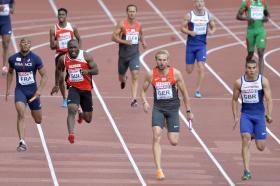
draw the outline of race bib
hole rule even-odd
[[[194,24],[194,31],[196,34],[197,35],[205,35],[207,31],[207,24],[201,24],[203,25],[199,24]]]
[[[251,6],[251,18],[255,20],[262,20],[264,16],[263,11],[264,13],[264,9],[263,7]]]
[[[135,31],[133,28],[131,31],[126,33],[126,40],[131,40],[132,42],[132,44],[138,44],[139,42],[139,32],[135,32]]]
[[[172,85],[171,86],[170,82],[161,82],[157,83],[155,87],[156,89],[157,100],[169,99],[173,98]]]
[[[9,4],[2,4],[4,5],[0,5],[1,11],[0,12],[0,16],[6,16],[10,14],[10,11]]]
[[[245,90],[247,91],[242,91],[242,95],[241,93],[242,97],[243,103],[258,103],[259,101],[258,91],[256,90]]]
[[[34,80],[33,72],[18,72],[18,80],[19,84],[24,85],[29,85],[35,83],[35,78]]]
[[[69,76],[69,81],[72,82],[80,82],[84,80],[84,78],[82,74],[81,73],[80,69],[70,69],[68,70]]]
[[[70,41],[71,40],[71,36],[70,32],[65,32],[67,33],[62,33],[60,34],[58,39],[59,49],[63,49],[67,48],[67,44],[69,40]]]

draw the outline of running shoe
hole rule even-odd
[[[158,169],[156,173],[156,179],[158,180],[162,180],[166,177],[165,176],[163,172],[162,169]]]
[[[27,146],[24,141],[20,141],[19,144],[18,148],[17,146],[17,151],[19,152],[23,152],[27,150]]]
[[[75,140],[75,138],[74,133],[70,133],[68,137],[68,141],[72,144],[74,144]]]
[[[196,91],[194,95],[196,98],[201,98],[202,96],[201,92],[200,91]]]
[[[138,103],[136,99],[133,99],[131,103],[131,107],[137,107],[138,105]]]
[[[63,99],[63,103],[62,107],[67,108],[68,105],[67,100],[68,99]]]
[[[2,69],[2,75],[6,75],[8,71],[8,68],[5,66],[3,66]]]
[[[81,109],[79,107],[78,112],[78,119],[77,120],[78,124],[81,124],[82,123],[84,119],[83,118],[83,113]]]
[[[243,176],[240,178],[243,180],[248,180],[252,178],[252,176],[250,172],[246,170],[244,170]]]

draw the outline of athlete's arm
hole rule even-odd
[[[10,0],[9,6],[10,10],[10,14],[13,14],[15,9],[15,4],[14,0]]]
[[[264,10],[263,14],[264,12],[264,17],[263,22],[268,22],[269,18],[270,18],[270,14],[267,8],[267,7],[266,5]]]
[[[43,67],[38,70],[38,71],[41,77],[40,83],[35,94],[36,97],[38,97],[42,94],[41,93],[45,86],[47,81],[47,75],[46,71],[44,67]]]
[[[82,41],[79,33],[77,27],[73,26],[71,27],[73,27],[74,35],[77,40],[79,44],[80,48],[82,48]]]
[[[82,69],[81,72],[84,76],[86,74],[97,75],[99,72],[97,64],[95,63],[92,57],[85,52],[84,53],[84,57],[85,59],[88,63],[89,69]]]
[[[139,31],[140,40],[141,44],[142,42],[142,46],[145,50],[147,48],[147,44],[144,38],[143,29],[142,30],[142,26],[139,22],[140,28],[140,33]]]
[[[6,102],[8,99],[9,94],[10,96],[10,90],[13,79],[14,69],[10,64],[9,62],[9,67],[6,80],[6,93],[5,98]]]
[[[53,50],[55,50],[57,47],[57,41],[55,37],[55,32],[54,28],[51,28],[50,31],[50,42],[49,40],[50,44],[50,48]]]
[[[210,34],[212,34],[216,31],[216,27],[215,22],[212,16],[210,14],[209,28],[208,30]]]
[[[56,67],[55,72],[55,84],[51,91],[51,95],[53,95],[53,94],[58,92],[59,90],[59,78],[61,77],[61,73],[63,72],[65,67],[64,64],[64,56],[66,55],[63,55],[59,57]]]
[[[268,123],[271,123],[272,121],[271,112],[272,114],[272,99],[270,86],[269,82],[267,78],[263,77],[263,89],[266,102],[266,119]]]
[[[118,24],[113,31],[112,37],[112,41],[116,42],[117,43],[128,45],[132,45],[131,41],[129,39],[128,41],[126,40],[121,39],[121,37],[120,37],[122,32],[123,22],[124,21],[119,22]]]
[[[191,111],[190,102],[190,101],[187,89],[183,78],[181,72],[176,69],[174,69],[174,75],[176,82],[177,86],[179,89],[181,93],[183,100],[183,102],[185,106],[187,113],[187,118],[188,120],[192,120],[193,119],[193,115]]]
[[[140,96],[143,103],[144,112],[146,112],[147,113],[149,109],[149,107],[150,107],[146,97],[146,92],[148,89],[152,80],[152,71],[149,72],[145,75],[143,84]]]
[[[193,36],[193,37],[197,34],[193,31],[190,31],[188,27],[188,25],[190,21],[190,14],[187,14],[184,18],[181,28],[182,29],[180,29],[182,33]]]
[[[238,99],[240,95],[240,89],[241,83],[239,78],[238,80],[236,80],[233,86],[234,86],[233,89],[232,104],[232,109],[234,120],[234,124],[233,129],[235,129],[237,124],[238,124],[240,119],[239,116],[238,108],[239,102],[238,104]]]

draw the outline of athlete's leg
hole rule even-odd
[[[250,171],[249,165],[250,157],[250,153],[249,149],[251,141],[251,135],[247,133],[243,133],[242,135],[241,133],[242,143],[242,154],[243,162],[244,170]]]
[[[80,105],[83,111],[81,116],[87,123],[90,123],[92,120],[93,104],[92,100],[92,96],[91,91],[83,91],[81,94]]]
[[[185,61],[186,59],[185,63],[186,61],[186,70],[188,74],[191,74],[193,72],[195,59],[194,48],[190,46],[187,46],[186,49],[186,56]]]
[[[153,152],[154,160],[156,167],[157,170],[161,169],[161,148],[160,141],[162,132],[162,128],[158,126],[154,126],[153,129]]]
[[[259,62],[259,71],[262,75],[263,74],[264,68],[264,61],[263,56],[264,58],[264,53],[266,46],[266,31],[263,29],[259,29],[256,37],[256,46],[258,54]]]
[[[42,110],[31,110],[31,114],[36,124],[41,124],[42,120]]]
[[[68,132],[69,134],[73,134],[74,132],[75,120],[75,116],[77,112],[78,108],[78,105],[73,103],[69,103],[71,104],[68,104],[68,109],[67,122]]]
[[[25,110],[26,108],[25,103],[21,102],[16,102],[15,105],[17,113],[17,127],[18,135],[20,140],[24,140],[25,136],[25,127],[24,123],[25,115]]]
[[[121,84],[121,89],[124,89],[125,88],[125,84],[127,79],[126,73],[128,69],[128,61],[125,59],[121,57],[119,57],[118,62],[118,75],[119,81]]]
[[[256,146],[259,151],[264,151],[265,149],[265,141],[267,140],[256,140]]]
[[[139,70],[132,70],[131,73],[131,78],[132,76],[131,81],[131,86],[132,98],[133,100],[136,99],[137,95],[138,86]]]
[[[2,40],[3,56],[3,67],[6,67],[7,64],[5,63],[9,60],[8,59],[9,46],[11,35],[2,35]]]
[[[263,56],[264,58],[264,53],[265,49],[263,48],[259,48],[257,49],[259,60],[259,65],[258,63],[259,69],[259,73],[262,74],[263,74],[264,70],[264,61]]]
[[[196,84],[196,91],[200,91],[201,85],[205,75],[205,69],[204,65],[205,67],[205,62],[201,61],[198,61],[197,64],[197,68],[198,76]]]

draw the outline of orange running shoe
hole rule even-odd
[[[162,180],[166,177],[165,176],[163,172],[162,169],[158,169],[156,173],[156,179],[158,180]]]
[[[74,133],[70,133],[68,137],[69,142],[72,144],[74,144],[75,138]]]

